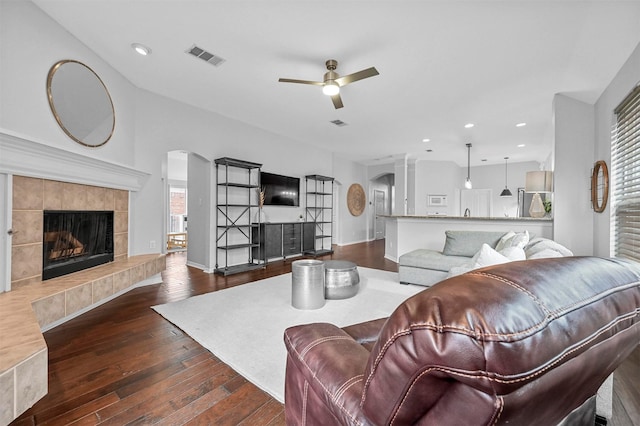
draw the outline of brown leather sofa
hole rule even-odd
[[[640,266],[632,262],[591,257],[569,257],[515,262],[477,270],[443,281],[403,302],[389,317],[340,329],[328,323],[307,324],[286,329],[284,338],[288,353],[285,389],[285,413],[287,425],[490,425],[499,424],[520,425],[595,424],[595,394],[603,382],[640,343]]]

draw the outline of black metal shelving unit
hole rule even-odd
[[[306,223],[314,223],[314,247],[305,249],[304,254],[316,256],[333,253],[331,242],[332,238],[333,200],[333,190],[334,178],[320,175],[307,175],[305,178],[306,202]]]
[[[215,272],[224,276],[265,267],[265,262],[253,258],[253,248],[259,246],[260,234],[260,215],[256,215],[259,209],[258,198],[258,191],[260,187],[260,174],[261,164],[226,157],[215,159],[217,200],[216,215],[216,259]],[[258,239],[254,239],[257,230]],[[246,262],[244,257],[246,253]]]

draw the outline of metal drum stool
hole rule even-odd
[[[352,297],[356,295],[359,289],[359,285],[360,281],[357,266],[354,262],[335,260],[329,260],[324,262],[325,276],[325,289],[324,297],[327,299],[344,299]]]
[[[305,259],[292,262],[292,306],[297,309],[311,310],[323,307],[325,302],[324,278],[325,280],[324,261]]]

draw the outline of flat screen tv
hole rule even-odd
[[[265,172],[261,172],[261,185],[265,191],[265,205],[282,206],[299,206],[299,195],[300,179],[298,178],[279,175]]]

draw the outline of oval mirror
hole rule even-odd
[[[602,213],[606,207],[609,194],[609,178],[608,169],[605,161],[599,160],[594,164],[594,168],[592,172],[591,185],[591,196],[592,206],[595,212]]]
[[[49,72],[47,80],[47,91],[49,103],[55,119],[66,134],[75,141],[85,146],[96,147],[103,145],[111,138],[115,125],[115,116],[112,100],[104,84],[91,68],[77,61],[71,60],[62,60],[53,65]]]

